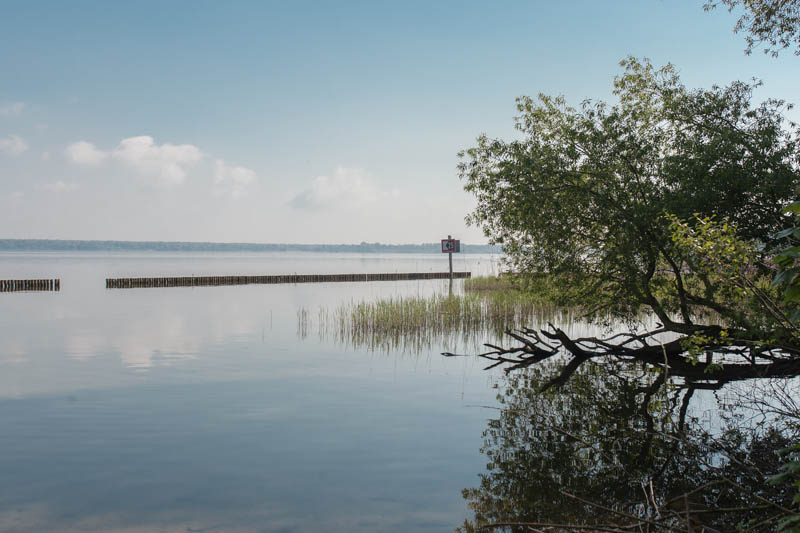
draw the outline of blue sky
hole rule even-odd
[[[327,243],[373,241],[394,243],[431,242],[451,233],[468,242],[485,242],[480,231],[463,223],[473,203],[456,176],[457,152],[472,145],[477,134],[513,138],[514,99],[520,95],[563,94],[574,104],[586,98],[611,100],[611,83],[624,56],[648,57],[656,64],[675,63],[686,85],[696,87],[758,77],[765,83],[756,98],[778,97],[793,100],[800,91],[800,59],[785,51],[777,59],[758,53],[746,57],[744,36],[731,33],[737,16],[721,10],[705,14],[701,0],[408,2],[3,2],[0,11],[0,238],[39,238]]]

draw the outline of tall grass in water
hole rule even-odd
[[[321,308],[315,320],[320,337],[334,339],[343,344],[379,351],[400,351],[416,353],[428,350],[434,346],[449,351],[478,351],[485,342],[499,342],[505,330],[523,327],[536,327],[545,325],[549,322],[572,322],[575,318],[572,311],[539,304],[535,297],[523,292],[513,290],[469,292],[461,295],[436,294],[428,298],[415,296],[407,297],[400,296],[376,301],[349,302],[333,310]],[[298,313],[298,334],[304,338],[313,327],[313,315],[302,308]]]
[[[482,276],[464,279],[464,291],[498,291],[519,290],[519,285],[518,280],[509,274],[503,274],[496,276]]]

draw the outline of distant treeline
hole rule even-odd
[[[191,242],[126,241],[64,240],[34,239],[0,239],[0,251],[168,251],[191,252],[322,252],[367,253],[441,253],[441,243],[403,244],[399,245],[363,242],[359,244],[279,244]],[[461,244],[461,253],[502,253],[499,246]]]

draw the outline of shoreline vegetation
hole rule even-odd
[[[397,351],[417,353],[442,345],[449,350],[473,351],[481,349],[484,344],[498,342],[505,337],[507,331],[531,327],[543,327],[552,322],[573,324],[581,321],[580,310],[560,307],[534,292],[519,289],[512,276],[502,275],[464,279],[462,294],[435,293],[429,296],[396,296],[373,301],[351,301],[332,309],[322,307],[315,311],[304,308],[299,309],[297,315],[298,337],[305,338],[316,331],[321,338],[332,339],[346,346],[365,347],[373,351]]]
[[[146,251],[161,252],[165,251],[176,252],[312,252],[335,253],[432,253],[441,254],[441,243],[397,244],[387,244],[362,242],[358,244],[312,244],[272,243],[233,243],[199,242],[138,241],[92,240],[27,239],[0,239],[0,251]],[[477,244],[462,244],[460,252],[470,254],[502,254],[500,246]]]
[[[478,203],[466,222],[481,228],[491,241],[504,243],[504,267],[520,273],[524,289],[582,309],[587,320],[615,320],[622,326],[602,336],[577,334],[557,324],[510,333],[513,345],[475,354],[507,372],[508,394],[499,397],[501,416],[488,422],[482,449],[489,461],[477,487],[462,492],[474,514],[461,531],[727,531],[800,532],[800,406],[796,401],[800,366],[800,128],[785,115],[792,105],[782,100],[754,101],[759,80],[694,89],[683,85],[675,65],[657,66],[630,56],[620,61],[624,71],[613,79],[614,103],[588,99],[572,107],[562,95],[518,98],[514,139],[506,141],[484,134],[460,154],[459,175]],[[739,23],[800,36],[799,1],[791,0],[778,12],[772,2],[745,2],[751,13]],[[634,328],[643,312],[652,319],[643,332]],[[718,2],[732,9],[741,2]]]

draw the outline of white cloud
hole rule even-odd
[[[107,154],[97,148],[91,143],[84,141],[79,141],[69,145],[64,152],[70,160],[75,163],[92,166],[98,165],[107,158]]]
[[[203,159],[205,155],[201,150],[190,144],[176,145],[167,143],[160,145],[156,144],[151,136],[138,136],[123,139],[113,151],[102,151],[91,143],[84,141],[76,142],[68,146],[65,153],[75,163],[87,165],[98,165],[107,159],[112,158],[126,165],[134,168],[143,175],[160,179],[160,184],[165,186],[181,184],[186,176],[187,167]]]
[[[65,151],[66,156],[75,163],[84,165],[95,166],[110,161],[132,168],[141,176],[155,179],[156,185],[168,187],[183,184],[190,169],[204,160],[208,161],[198,169],[205,176],[213,175],[214,186],[216,194],[229,194],[234,197],[239,197],[245,194],[246,187],[255,181],[257,177],[254,171],[246,167],[227,164],[223,159],[213,159],[211,155],[190,144],[157,144],[152,136],[138,136],[122,139],[114,150],[105,151],[86,141],[80,141],[70,144]],[[210,160],[215,162],[212,170]]]
[[[28,145],[23,139],[15,135],[10,135],[6,138],[0,138],[0,151],[14,156],[19,155],[28,150]]]
[[[370,177],[361,169],[338,167],[334,171],[333,176],[320,176],[313,180],[311,187],[297,194],[288,204],[298,209],[312,209],[340,207],[362,207],[375,203],[379,200],[398,196],[399,192],[395,189],[386,191],[378,188]]]
[[[247,186],[256,180],[256,174],[253,170],[240,166],[229,166],[221,159],[217,159],[215,163],[215,168],[214,181],[219,190],[228,193],[235,198],[243,196]]]
[[[49,152],[46,151],[42,153],[42,159],[46,161],[50,160],[51,156]]]
[[[20,191],[15,191],[9,194],[8,193],[8,198],[12,200],[20,200],[25,197],[24,196],[24,192]]]
[[[15,116],[21,114],[25,106],[24,102],[12,102],[10,103],[0,104],[0,116]]]
[[[73,191],[79,189],[79,185],[76,183],[66,183],[60,180],[53,183],[49,183],[39,186],[40,189],[45,191],[52,192],[64,192]]]
[[[160,179],[162,185],[176,185],[182,183],[186,176],[186,167],[201,160],[206,155],[195,146],[187,144],[175,145],[167,143],[162,145],[155,144],[153,138],[149,136],[140,136],[123,139],[111,155],[124,163],[134,167],[144,174],[155,177]]]

